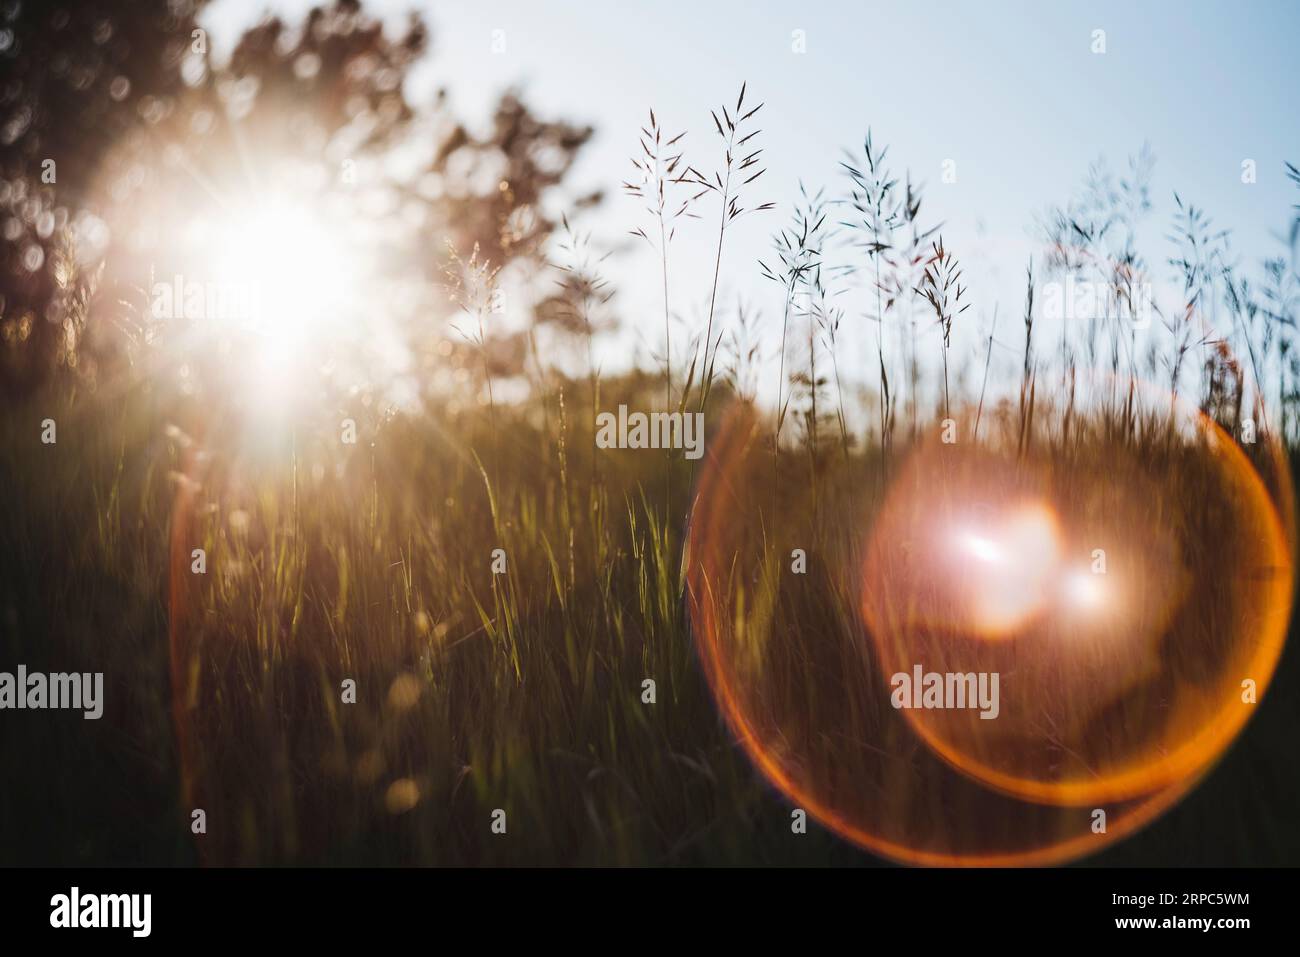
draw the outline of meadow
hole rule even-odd
[[[31,266],[0,295],[6,385],[0,427],[0,671],[103,673],[102,719],[71,712],[7,711],[0,722],[0,865],[842,865],[923,864],[1276,865],[1300,863],[1300,770],[1292,743],[1300,712],[1300,657],[1291,630],[1300,355],[1293,346],[1300,285],[1300,217],[1273,259],[1244,266],[1205,212],[1176,195],[1165,244],[1142,249],[1137,223],[1151,211],[1149,155],[1044,214],[1020,303],[981,301],[912,177],[891,171],[887,149],[867,131],[830,186],[804,189],[794,209],[764,202],[762,104],[746,87],[707,114],[716,167],[700,171],[654,111],[642,120],[624,190],[638,219],[614,225],[662,296],[622,305],[600,273],[608,249],[588,231],[599,196],[549,220],[540,211],[592,130],[538,121],[510,95],[487,139],[453,128],[433,170],[454,185],[457,150],[504,154],[513,173],[483,195],[441,193],[417,229],[404,209],[345,221],[353,247],[326,248],[322,197],[289,209],[235,221],[236,266],[277,287],[261,301],[269,331],[188,323],[181,273],[230,291],[215,255],[151,233],[166,305],[160,308],[128,253],[115,284],[61,252]],[[364,146],[385,146],[411,117],[396,88],[423,35],[392,41],[345,1],[332,6],[308,61],[271,26],[177,97],[246,99],[247,143],[290,150],[315,141],[278,120],[301,84],[370,83],[352,98],[320,96],[341,129],[366,115]],[[891,674],[1001,674],[998,716],[891,707]],[[417,384],[399,399],[388,367],[349,379],[392,333],[383,305],[404,265],[419,293],[399,301],[425,325],[405,328]],[[717,235],[708,289],[681,289],[673,236],[686,227]],[[598,360],[618,310],[628,310],[655,348],[609,370]],[[524,328],[499,330],[498,298],[525,259],[535,281]],[[150,203],[197,202],[192,168],[156,170],[149,138]],[[755,264],[724,256],[737,229],[770,233],[770,253]],[[242,56],[272,61],[259,106],[235,77]],[[343,275],[381,242],[392,244],[349,301]],[[764,289],[764,320],[719,292],[751,280]],[[179,138],[206,173],[236,165],[216,147]],[[557,173],[529,163],[520,141],[561,153]],[[43,323],[29,297],[57,298],[61,323]],[[922,531],[935,523],[961,535],[936,550]],[[6,182],[3,199],[20,211],[32,196]],[[111,211],[147,220],[125,191]]]
[[[107,402],[71,387],[6,410],[2,459],[5,657],[35,668],[104,671],[109,708],[100,722],[11,713],[4,722],[6,863],[413,864],[858,864],[877,861],[819,827],[792,834],[789,801],[755,770],[711,694],[689,616],[688,508],[698,481],[689,461],[643,450],[598,450],[581,380],[546,395],[543,408],[441,409],[386,419],[354,447],[275,434],[255,456],[207,453],[144,381]],[[842,660],[817,662],[826,644],[865,636],[850,573],[852,555],[882,496],[880,448],[817,455],[753,443],[764,462],[743,484],[747,511],[707,502],[743,541],[729,543],[759,591],[796,541],[814,555],[811,588],[782,588],[763,671],[787,718],[823,712],[848,725],[887,697]],[[1300,787],[1287,743],[1300,701],[1293,643],[1245,735],[1193,794],[1148,830],[1092,859],[1101,863],[1284,863],[1296,859],[1298,836],[1275,802]],[[601,402],[647,407],[657,386],[649,375],[601,381]],[[722,454],[724,408],[735,401],[720,388],[710,401],[708,455]],[[855,755],[833,746],[811,751],[844,770]],[[58,421],[58,444],[41,445],[38,422]],[[205,809],[206,834],[191,834],[191,809]],[[1200,614],[1226,591],[1203,593],[1189,613]],[[991,811],[1012,831],[1040,826]],[[192,573],[192,548],[205,549],[206,573]],[[490,828],[497,809],[506,811],[506,835]],[[494,574],[495,549],[504,549],[504,574]]]

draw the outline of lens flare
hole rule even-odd
[[[1265,691],[1281,650],[1290,609],[1294,526],[1287,462],[1271,437],[1243,447],[1201,413],[1155,389],[1105,379],[1066,412],[1042,405],[1037,425],[1022,427],[1010,406],[979,433],[945,445],[939,428],[909,449],[887,476],[859,461],[826,468],[813,489],[773,463],[769,436],[751,408],[734,409],[713,444],[692,512],[687,561],[692,623],[702,662],[722,711],[756,766],[793,801],[844,836],[877,853],[908,863],[987,866],[1060,862],[1093,852],[1151,820],[1187,793],[1240,732],[1255,705],[1243,687]],[[915,673],[949,676],[949,687],[976,687],[976,676],[996,676],[997,707],[984,711],[937,700],[919,708],[891,692],[892,680]],[[807,555],[806,575],[791,556]]]
[[[938,531],[932,557],[945,563],[954,579],[960,582],[972,627],[989,638],[1007,635],[1046,607],[1048,592],[1060,561],[1060,550],[1056,519],[1050,508],[1040,503],[1026,503],[1014,507],[992,528],[970,526],[962,521]],[[955,547],[945,548],[945,540],[952,541]]]
[[[1195,444],[1163,461],[1123,443],[1099,446],[1089,458],[1062,469],[1050,447],[1010,456],[1005,448],[925,443],[912,454],[874,520],[862,577],[862,611],[885,670],[906,671],[916,662],[941,673],[996,672],[1002,675],[1002,711],[993,728],[968,713],[932,710],[905,711],[918,734],[955,768],[991,786],[1029,800],[1078,804],[1135,798],[1195,774],[1219,754],[1248,718],[1251,705],[1241,702],[1242,681],[1267,682],[1280,651],[1289,607],[1290,575],[1287,540],[1267,492],[1243,452],[1216,427],[1202,418]],[[976,550],[935,544],[953,526],[960,541],[970,541],[962,512],[976,506],[998,516]],[[1040,501],[1023,505],[1025,492]]]

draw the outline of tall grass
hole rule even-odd
[[[659,388],[651,371],[602,374],[594,358],[598,313],[611,293],[585,234],[565,220],[559,286],[585,339],[585,362],[576,373],[548,367],[526,401],[500,400],[487,347],[493,267],[472,255],[452,282],[479,355],[486,404],[429,393],[420,412],[360,417],[364,441],[346,448],[330,433],[261,425],[257,447],[238,441],[244,423],[220,403],[166,395],[159,382],[135,379],[106,399],[65,380],[0,416],[0,548],[10,560],[0,591],[6,659],[108,674],[109,715],[93,728],[56,729],[59,776],[20,780],[6,792],[2,823],[39,811],[70,824],[55,848],[44,832],[0,834],[6,861],[278,863],[580,863],[861,862],[863,858],[824,832],[792,836],[786,800],[762,783],[718,715],[682,612],[684,528],[670,493],[681,459],[595,449],[594,414],[605,406],[650,407]],[[866,466],[896,457],[933,424],[920,396],[932,388],[945,418],[970,397],[949,382],[950,329],[969,305],[956,256],[919,221],[919,190],[899,188],[869,133],[861,160],[848,161],[847,233],[869,274],[875,356],[854,368],[838,350],[845,312],[826,259],[835,241],[833,200],[808,190],[757,273],[779,289],[780,339],[771,437],[750,493],[767,541],[800,541],[815,555],[852,554],[852,533],[870,523],[884,484],[860,481]],[[663,298],[662,405],[684,407],[696,373],[673,365],[670,251],[675,231],[705,195],[719,200],[716,251],[699,371],[699,407],[716,427],[729,405],[758,405],[763,357],[752,309],[723,310],[719,293],[728,231],[745,210],[739,194],[760,172],[743,87],[734,109],[714,117],[724,161],[711,178],[696,172],[651,112],[626,192],[645,201],[646,220],[631,230],[652,247]],[[1231,374],[1205,378],[1199,400],[1234,436],[1255,404],[1272,406],[1274,434],[1296,421],[1295,250],[1268,265],[1262,288],[1225,273],[1204,219],[1179,198],[1174,254],[1186,308],[1170,316],[1161,358],[1172,392],[1187,388],[1187,363],[1206,343],[1191,320],[1224,307],[1258,375],[1278,377],[1276,399]],[[1098,434],[1067,424],[1075,345],[1064,333],[1055,353],[1061,387],[1041,385],[1053,357],[1040,340],[1031,263],[1011,398],[985,403],[997,328],[970,361],[982,370],[977,417],[1021,451],[1051,447],[1079,457]],[[779,622],[768,659],[792,665],[773,701],[815,711],[855,676],[838,659],[861,629],[852,589],[832,576],[766,612]],[[942,381],[933,382],[916,356],[917,304],[928,306],[941,340]],[[5,723],[5,760],[48,769],[48,740]],[[913,429],[897,449],[889,368],[904,367]],[[1109,268],[1101,257],[1060,242],[1051,269]],[[1285,734],[1292,692],[1247,754],[1265,754]],[[1115,427],[1127,443],[1153,443],[1151,423],[1128,411]],[[1296,836],[1289,832],[1256,848],[1264,859],[1296,860]],[[747,557],[756,583],[775,577],[777,553],[768,546]],[[831,385],[839,455],[821,455],[822,434]],[[1121,255],[1118,289],[1139,279],[1144,267],[1133,247]],[[787,435],[785,420],[797,396],[807,403],[799,436]],[[1119,328],[1092,331],[1084,345],[1125,346]],[[1202,803],[1178,828],[1210,828],[1214,809]],[[58,418],[59,444],[42,447],[35,422]],[[1170,859],[1198,859],[1204,840],[1164,848]],[[808,509],[793,471],[806,463],[815,504]],[[857,384],[876,385],[878,409],[852,399]],[[190,549],[206,549],[208,574],[188,573]],[[192,808],[207,810],[208,834],[188,833]],[[797,322],[807,363],[788,362]],[[507,837],[489,830],[493,810],[507,811]],[[796,666],[806,652],[819,664],[816,682]],[[810,760],[832,760],[829,741],[815,741]],[[91,812],[68,795],[93,793],[100,801]],[[343,681],[356,681],[356,704],[343,703]],[[662,482],[669,491],[661,507],[647,491]],[[494,548],[505,550],[506,571],[494,573]],[[899,357],[887,354],[889,329],[898,332]],[[739,621],[754,607],[728,606]]]

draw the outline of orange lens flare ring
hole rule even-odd
[[[1049,443],[921,441],[894,472],[877,508],[868,513],[859,479],[822,496],[821,513],[844,511],[844,543],[821,542],[804,521],[817,507],[790,501],[797,480],[773,478],[767,432],[748,408],[734,409],[715,439],[698,487],[688,541],[687,569],[692,623],[705,671],[721,710],[745,751],[769,781],[825,825],[869,850],[911,864],[990,866],[1057,863],[1087,854],[1151,821],[1187,792],[1241,731],[1254,708],[1242,691],[1247,682],[1262,695],[1280,656],[1291,609],[1293,514],[1287,463],[1276,445],[1259,445],[1256,464],[1204,414],[1163,398],[1170,425],[1163,446],[1154,432],[1135,444],[1096,428],[1074,457]],[[997,675],[999,702],[992,721],[973,708],[897,707],[891,681],[918,671],[943,675]],[[823,548],[804,575],[791,574],[790,552],[806,541]],[[838,602],[856,608],[857,622],[827,612]]]
[[[1158,486],[1131,448],[1111,448],[1105,463],[1025,482],[1024,471],[1051,469],[1029,456],[1014,468],[995,454],[932,442],[916,450],[889,494],[873,528],[862,580],[862,611],[886,671],[909,671],[916,661],[939,673],[998,672],[1002,708],[994,727],[968,712],[908,709],[902,712],[925,742],[961,772],[1024,800],[1078,805],[1135,798],[1194,774],[1214,760],[1242,728],[1251,710],[1242,700],[1243,680],[1263,692],[1281,653],[1290,607],[1291,579],[1289,547],[1274,505],[1248,458],[1218,427],[1200,417],[1202,459],[1179,474],[1197,477],[1200,499],[1170,483]],[[973,526],[959,512],[973,502],[986,508],[1019,482],[1049,499],[998,502],[995,521]],[[1184,609],[1212,598],[1232,605],[1217,628],[1198,628]],[[1105,508],[1076,515],[1066,531],[1061,517],[1090,503],[1084,483],[1103,483],[1108,491]],[[1193,567],[1185,555],[1213,541],[1220,567]],[[1229,506],[1187,541],[1207,498]],[[902,545],[920,529],[923,548],[909,555]]]

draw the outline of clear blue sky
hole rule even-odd
[[[945,239],[965,260],[975,305],[965,331],[970,344],[998,301],[1003,317],[1020,315],[1025,262],[1034,249],[1034,215],[1075,192],[1091,161],[1104,155],[1117,170],[1146,141],[1156,155],[1152,215],[1143,231],[1149,260],[1162,264],[1174,188],[1231,230],[1244,259],[1276,254],[1297,191],[1284,179],[1283,160],[1300,163],[1296,100],[1300,87],[1300,2],[885,3],[867,2],[527,2],[419,3],[373,0],[366,6],[398,23],[407,9],[422,8],[434,34],[430,60],[412,76],[407,93],[419,101],[444,84],[459,115],[480,123],[501,90],[518,85],[538,112],[593,124],[599,132],[573,177],[575,187],[604,187],[611,198],[588,222],[597,234],[616,242],[636,215],[636,204],[617,193],[647,109],[653,106],[667,128],[685,129],[688,160],[710,170],[717,154],[708,108],[733,101],[742,79],[763,109],[768,171],[752,198],[782,203],[779,211],[749,218],[735,234],[725,262],[727,299],[740,293],[762,309],[769,336],[779,332],[780,294],[759,278],[754,260],[769,253],[771,230],[785,224],[799,179],[840,192],[846,183],[837,166],[844,147],[858,147],[867,127],[891,146],[891,164],[926,184],[929,216],[945,220]],[[647,249],[621,257],[612,266],[625,316],[653,343],[659,336],[654,261]],[[683,293],[674,304],[691,328],[701,316],[711,271],[712,226],[700,222],[674,248]],[[218,0],[205,14],[219,52],[267,7],[293,15],[311,6],[304,0]],[[1241,162],[1249,157],[1258,163],[1258,183],[1242,185]],[[944,160],[956,160],[957,183],[939,182]],[[1090,51],[1094,29],[1106,30],[1106,54]],[[792,52],[793,30],[805,31],[806,54]],[[493,30],[505,30],[505,52],[491,53]],[[1008,339],[1019,337],[1018,321],[1009,318]]]

